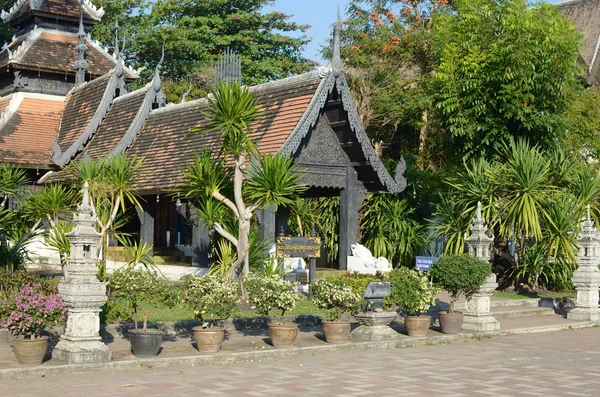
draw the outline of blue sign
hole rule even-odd
[[[435,261],[439,259],[439,257],[425,257],[417,256],[416,259],[416,266],[415,266],[417,270],[426,271],[428,271],[432,265],[434,261]]]

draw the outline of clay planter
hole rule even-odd
[[[160,349],[163,338],[164,332],[160,330],[152,329],[147,330],[130,330],[129,333],[132,353],[137,357],[144,358],[155,357],[158,353]]]
[[[298,325],[289,323],[283,324],[270,323],[268,326],[269,333],[272,344],[275,348],[286,348],[293,347],[298,333]]]
[[[197,348],[200,353],[214,353],[218,352],[221,348],[222,343],[224,339],[224,328],[220,327],[202,328],[201,326],[197,326],[192,328],[194,335],[194,339],[196,342]]]
[[[444,312],[439,313],[439,321],[442,332],[446,334],[455,334],[460,332],[462,328],[463,320],[463,314],[458,312],[450,313]]]
[[[26,339],[22,336],[15,336],[12,341],[13,346],[13,350],[19,364],[26,366],[33,366],[42,364],[44,357],[46,354],[48,346],[48,336],[42,336],[35,339]]]
[[[417,337],[422,336],[426,336],[426,334],[429,329],[431,322],[431,317],[427,315],[420,316],[407,316],[405,319],[405,327],[407,332],[409,336]]]
[[[322,322],[322,327],[325,338],[328,343],[335,344],[344,343],[348,341],[351,327],[350,322],[323,321]]]

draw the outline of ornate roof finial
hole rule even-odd
[[[333,36],[333,41],[331,62],[330,63],[335,75],[340,73],[342,68],[340,49],[341,44],[340,43],[340,35],[342,28],[343,23],[341,17],[340,12],[338,7],[338,19],[336,23],[334,23]]]
[[[84,206],[88,206],[90,205],[89,196],[89,184],[87,181],[84,183],[83,192],[83,196],[82,205]]]
[[[193,86],[192,80],[190,80],[189,83],[189,88],[183,95],[181,101],[181,103],[186,103],[186,99],[189,94],[191,93]]]
[[[241,83],[241,64],[240,57],[232,50],[228,47],[219,58],[217,63],[214,68],[214,76],[215,82],[228,82],[232,84]]]
[[[163,42],[161,58],[156,66],[155,71],[154,77],[152,81],[152,88],[157,92],[161,91],[162,86],[161,81],[160,72],[162,68],[162,62],[164,61],[165,51],[165,43]]]
[[[478,201],[477,204],[477,215],[476,220],[479,221],[483,221],[482,216],[481,201]]]
[[[588,222],[591,221],[591,217],[590,204],[587,204],[587,220]]]
[[[78,54],[78,59],[74,62],[73,66],[77,71],[76,73],[75,86],[79,86],[85,82],[85,76],[87,68],[89,65],[85,59],[85,55],[87,48],[85,42],[86,34],[83,23],[83,0],[80,0],[80,19],[78,35],[77,36],[79,40],[77,45],[75,48]]]

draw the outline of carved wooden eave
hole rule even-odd
[[[142,129],[147,119],[150,112],[154,108],[160,108],[165,106],[165,97],[162,90],[162,84],[160,76],[160,68],[161,62],[157,66],[153,80],[144,88],[147,92],[143,102],[127,131],[111,151],[109,155],[117,155],[125,152],[132,144]]]
[[[363,156],[376,173],[382,186],[390,193],[397,193],[403,191],[406,186],[406,181],[403,175],[405,168],[405,161],[401,159],[396,170],[396,174],[394,178],[390,175],[375,151],[368,137],[360,120],[356,106],[352,98],[345,76],[341,70],[334,70],[331,66],[319,70],[322,79],[317,91],[302,118],[280,149],[280,153],[289,156],[294,156],[299,153],[302,144],[311,131],[315,131],[320,118],[332,93],[336,90],[344,110],[347,114],[349,126],[355,135],[356,141],[360,146]],[[319,172],[317,167],[312,167],[311,172]],[[330,171],[323,169],[324,173]]]
[[[82,151],[86,143],[92,138],[94,134],[100,126],[104,118],[108,112],[111,104],[117,95],[118,89],[123,83],[122,79],[114,68],[110,73],[110,78],[103,95],[102,99],[91,120],[81,135],[63,152],[58,142],[58,138],[54,140],[52,147],[52,160],[57,166],[62,167],[66,165],[78,153]],[[85,90],[89,83],[85,83],[71,90],[74,92],[77,90]]]

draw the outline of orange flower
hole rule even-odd
[[[439,0],[439,3],[442,4],[447,4],[448,2],[448,0]]]
[[[355,13],[355,15],[359,16],[360,14],[361,16],[361,11],[360,10],[356,10]]]
[[[386,15],[389,19],[394,20],[396,19],[395,14],[394,16],[393,12],[389,11]],[[439,1],[443,1],[445,0],[441,0]]]
[[[379,22],[380,20],[380,19],[377,14],[373,12],[373,13],[370,14],[369,19],[374,22]]]
[[[396,45],[399,44],[400,40],[400,38],[396,37],[392,37],[391,39],[392,45]]]
[[[377,25],[375,26],[380,27],[385,25],[381,22],[379,22],[375,24]]]
[[[386,52],[391,48],[390,45],[387,45],[383,47],[382,52]]]
[[[412,9],[410,8],[405,8],[402,10],[403,14],[407,14],[411,13]]]

